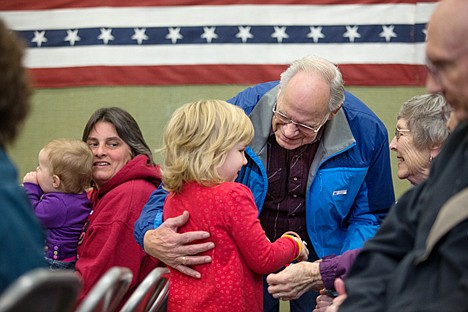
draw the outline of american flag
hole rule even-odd
[[[227,0],[75,0],[1,0],[0,5],[0,17],[25,40],[27,46],[26,65],[30,70],[36,87],[61,87],[95,85],[163,85],[186,84],[249,84],[278,79],[281,72],[294,60],[309,54],[322,56],[337,64],[343,73],[346,85],[423,85],[425,80],[424,49],[426,25],[437,1],[393,1],[271,0],[267,1]]]

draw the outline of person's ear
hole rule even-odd
[[[52,184],[55,189],[56,189],[60,188],[61,182],[60,178],[56,175],[53,175],[52,178],[53,179]]]
[[[342,107],[343,105],[342,103],[336,110],[332,111],[328,119],[329,120],[331,120],[338,112]]]
[[[435,145],[437,146],[433,146],[430,151],[430,158],[431,160],[435,158],[440,152],[441,148],[441,145]]]

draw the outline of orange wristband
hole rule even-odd
[[[293,232],[292,233],[296,234],[294,235],[288,234],[288,232],[287,232],[281,236],[282,238],[285,237],[289,238],[295,241],[298,245],[298,252],[297,256],[293,259],[293,261],[297,259],[298,259],[302,252],[302,246],[300,238],[297,234]]]
[[[299,241],[303,240],[301,238],[296,232],[292,231],[288,231],[283,234],[284,235],[291,235],[298,239]]]

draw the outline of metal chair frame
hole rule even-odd
[[[126,293],[129,287],[133,277],[131,270],[125,267],[120,267],[116,266],[109,269],[98,281],[85,297],[75,312],[112,312],[116,310]]]
[[[75,272],[66,270],[52,271],[47,268],[38,268],[25,273],[20,277],[3,292],[0,297],[0,312],[68,312],[73,311],[81,288],[81,280]]]
[[[119,312],[132,312],[136,311],[143,312],[165,311],[169,288],[169,281],[168,277],[169,271],[166,267],[157,267],[150,272],[133,293]]]

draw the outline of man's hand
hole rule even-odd
[[[282,271],[278,273],[268,275],[267,282],[269,284],[268,291],[275,298],[279,298],[283,300],[294,300],[299,298],[303,294],[311,289],[317,291],[325,287],[322,282],[319,267],[319,262],[310,262],[304,261],[299,263],[291,264]]]
[[[195,244],[190,244],[194,241],[209,238],[209,233],[204,231],[196,231],[179,234],[176,230],[188,221],[189,217],[189,213],[186,210],[182,215],[174,218],[169,218],[156,229],[147,231],[144,236],[144,248],[147,253],[165,263],[165,264],[174,268],[185,274],[195,278],[200,278],[201,274],[188,266],[208,263],[212,260],[210,256],[195,256],[198,254],[214,248],[214,243],[210,242]]]

